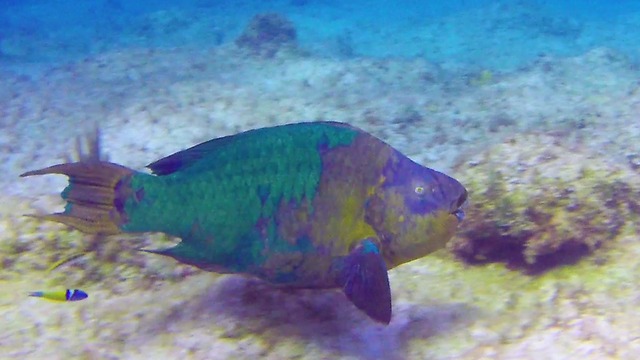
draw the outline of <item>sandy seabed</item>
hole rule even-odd
[[[62,204],[57,195],[66,181],[61,177],[18,179],[20,172],[64,161],[77,138],[99,123],[103,136],[103,148],[113,162],[140,169],[149,162],[208,139],[258,127],[307,120],[336,120],[348,122],[379,136],[420,163],[456,175],[456,169],[498,145],[518,139],[522,154],[536,150],[540,140],[528,142],[531,137],[543,137],[580,159],[625,168],[638,186],[640,149],[640,71],[617,52],[602,47],[572,58],[542,57],[528,67],[508,73],[461,73],[446,71],[423,60],[371,59],[340,60],[288,54],[270,59],[253,58],[231,45],[210,50],[132,49],[101,54],[62,66],[0,70],[0,182],[3,187],[0,214],[0,242],[3,246],[0,301],[0,357],[113,359],[158,358],[228,359],[249,358],[284,359],[491,359],[640,359],[640,325],[634,315],[640,311],[640,271],[637,260],[640,249],[637,233],[629,232],[576,264],[531,277],[498,264],[466,265],[443,251],[390,271],[395,316],[387,328],[374,323],[359,312],[337,291],[280,291],[252,279],[199,272],[173,262],[134,252],[136,245],[168,240],[154,237],[105,240],[119,245],[100,254],[78,259],[48,274],[47,266],[87,241],[78,233],[20,216],[25,213],[58,211]],[[87,301],[70,304],[49,303],[24,296],[29,291],[52,286],[81,287],[91,295]],[[573,162],[576,157],[559,155],[561,161]]]

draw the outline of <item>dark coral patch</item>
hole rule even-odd
[[[296,30],[292,22],[282,15],[275,13],[256,14],[253,18],[242,34],[235,40],[235,44],[241,48],[250,50],[254,54],[269,58],[274,56],[280,50],[286,48],[295,48],[297,36]]]
[[[529,275],[538,275],[558,266],[571,265],[576,263],[583,257],[589,253],[590,249],[584,243],[577,241],[563,243],[553,252],[542,255],[538,255],[533,263],[527,261],[525,254],[525,249],[526,239],[519,239],[500,237],[479,237],[471,241],[461,241],[458,239],[451,242],[450,249],[462,260],[471,265],[479,265],[497,262],[501,262],[506,264],[507,268],[514,270],[520,270]]]
[[[549,138],[541,136],[528,136],[496,146],[459,169],[459,174],[470,190],[470,203],[466,210],[467,215],[458,234],[449,244],[450,249],[462,259],[469,263],[504,262],[511,268],[516,268],[528,273],[539,273],[557,266],[572,264],[585,256],[601,249],[614,247],[617,240],[632,228],[639,229],[640,218],[634,208],[640,192],[637,180],[624,169],[601,160],[590,154],[577,154],[558,145]]]

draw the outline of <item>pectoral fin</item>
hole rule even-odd
[[[379,322],[386,324],[390,323],[392,310],[390,288],[386,265],[380,253],[378,248],[372,241],[367,239],[362,241],[344,260],[340,279],[343,290],[346,295],[353,303],[357,307],[373,319]]]

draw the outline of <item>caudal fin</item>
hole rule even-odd
[[[120,225],[126,220],[122,209],[126,198],[129,194],[127,181],[134,171],[125,167],[105,161],[98,161],[94,160],[60,164],[37,170],[25,172],[19,176],[23,177],[50,174],[61,174],[69,177],[69,184],[61,194],[62,198],[66,200],[67,204],[64,212],[44,215],[30,215],[37,218],[54,221],[68,225],[88,234],[115,234],[121,232]]]

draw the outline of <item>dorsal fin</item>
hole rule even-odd
[[[240,141],[260,141],[276,131],[280,131],[284,128],[303,130],[312,127],[326,127],[356,129],[349,125],[344,123],[319,121],[315,122],[298,123],[282,125],[266,128],[262,128],[250,130],[233,135],[226,136],[210,140],[199,144],[187,149],[180,151],[151,163],[147,167],[156,175],[167,175],[184,169],[192,165],[213,152],[220,151],[224,148]]]
[[[192,147],[175,153],[166,157],[160,159],[146,166],[156,175],[167,175],[173,173],[189,166],[196,162],[208,154],[219,149],[224,146],[234,141],[236,135],[230,135],[224,137],[213,139],[196,145]]]

